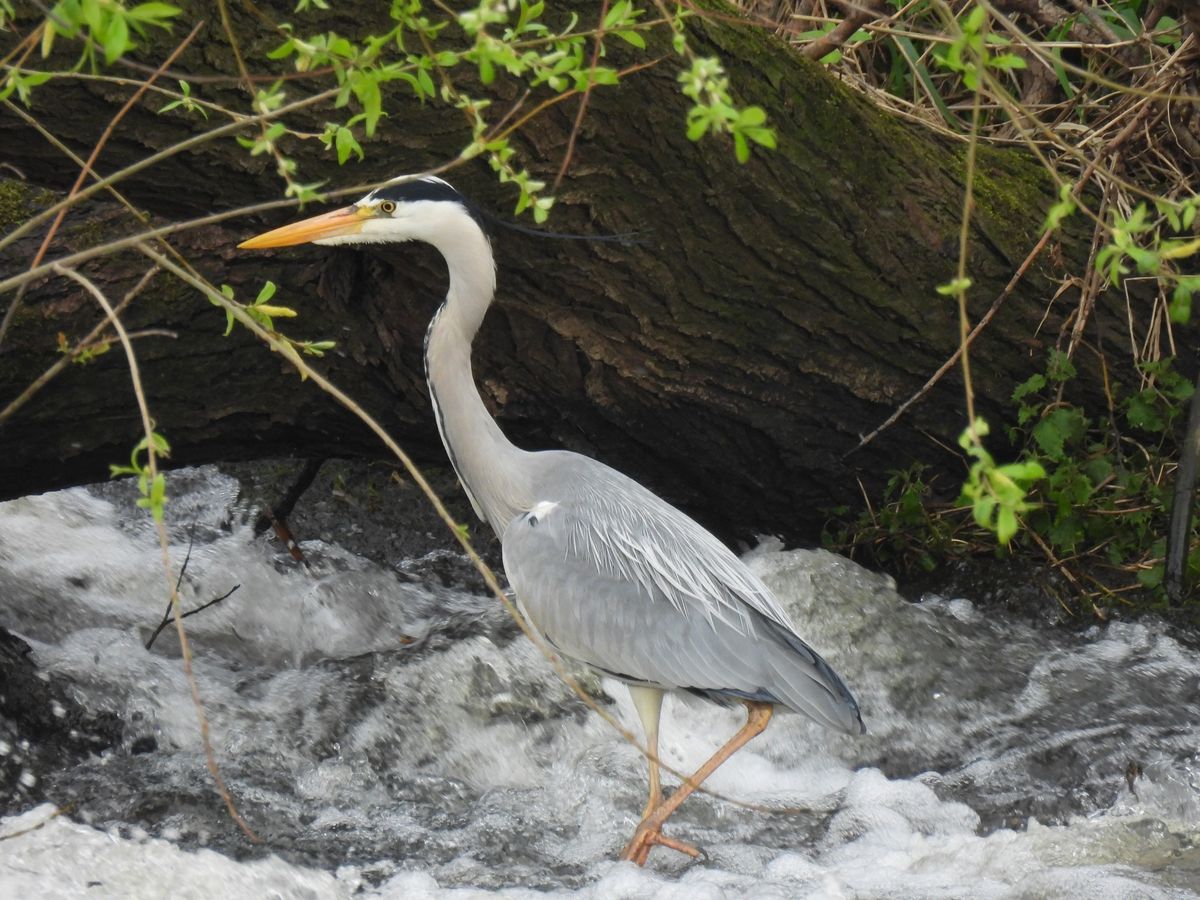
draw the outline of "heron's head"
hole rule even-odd
[[[475,226],[483,230],[477,214],[467,200],[445,181],[433,176],[414,177],[406,176],[394,180],[372,191],[350,206],[319,215],[263,233],[239,244],[240,249],[274,248],[305,243],[328,245],[363,243],[392,243],[416,240],[441,245]]]

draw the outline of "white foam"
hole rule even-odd
[[[800,717],[782,715],[710,780],[714,792],[778,811],[772,814],[697,795],[686,803],[668,830],[708,851],[705,864],[657,849],[647,870],[612,861],[631,834],[644,798],[645,759],[561,686],[533,644],[476,633],[428,650],[401,647],[400,636],[435,637],[447,601],[337,547],[310,543],[311,572],[291,566],[285,554],[249,533],[229,480],[205,469],[181,476],[195,492],[172,495],[212,532],[194,548],[186,591],[189,606],[241,582],[231,600],[187,621],[197,649],[195,665],[217,752],[255,818],[295,829],[356,860],[328,871],[271,858],[241,863],[207,850],[183,850],[161,837],[204,843],[222,822],[167,816],[156,838],[96,829],[60,818],[0,844],[0,897],[58,897],[407,898],[826,898],[1186,897],[1200,871],[1199,660],[1161,624],[1113,625],[1086,635],[1046,634],[956,600],[907,605],[889,582],[829,553],[759,548],[751,562],[778,593],[804,634],[845,677],[859,696],[870,733],[862,739],[832,735]],[[168,634],[149,652],[143,638],[161,611],[163,582],[153,530],[131,524],[132,510],[77,490],[0,505],[0,587],[8,598],[1,620],[29,636],[40,666],[73,682],[80,698],[157,737],[159,750],[143,759],[156,778],[209,795],[191,698]],[[661,753],[670,767],[691,770],[740,726],[742,713],[672,696],[664,708]],[[1015,807],[1046,792],[1085,796],[1061,824],[981,833],[981,811]],[[637,718],[621,685],[605,681],[614,713],[637,734]],[[45,806],[0,824],[0,836],[31,826],[50,814]],[[1123,784],[1130,753],[1145,773],[1133,795]],[[97,778],[127,756],[94,761]],[[188,537],[176,533],[171,553],[181,560]],[[106,790],[144,790],[116,780]]]

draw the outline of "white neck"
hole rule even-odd
[[[477,514],[500,535],[514,516],[528,509],[532,501],[532,488],[528,474],[527,453],[512,445],[489,414],[473,380],[471,365],[471,343],[495,294],[495,269],[490,245],[482,230],[465,211],[452,224],[427,238],[446,259],[450,282],[446,300],[431,322],[426,338],[425,356],[427,376],[443,443]]]

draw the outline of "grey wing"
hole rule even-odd
[[[505,570],[531,623],[563,654],[625,680],[723,697],[736,697],[779,703],[838,730],[859,734],[863,729],[856,701],[830,666],[795,633],[773,594],[732,552],[698,524],[625,476],[589,459],[563,453],[558,472],[541,486],[545,498],[511,521],[502,537]]]

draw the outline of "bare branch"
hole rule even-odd
[[[871,21],[885,17],[885,7],[882,0],[862,0],[862,2],[844,2],[838,0],[839,4],[847,9],[845,18],[829,33],[803,46],[803,55],[810,59],[820,59],[843,46],[861,26]]]

